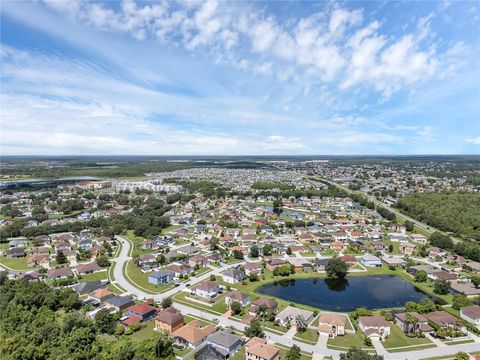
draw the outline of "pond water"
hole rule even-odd
[[[342,280],[336,280],[321,278],[293,279],[284,279],[263,285],[256,290],[259,293],[276,297],[291,302],[307,305],[321,309],[336,311],[352,311],[359,307],[365,307],[369,309],[375,309],[395,307],[402,307],[408,301],[418,302],[425,298],[432,298],[400,277],[388,275],[378,276],[357,276]]]

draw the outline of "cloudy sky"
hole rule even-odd
[[[203,2],[77,1],[36,0],[32,1],[1,1],[1,151],[2,155],[130,154],[134,155],[273,154],[455,154],[480,153],[480,4],[476,1],[437,2],[351,1]]]

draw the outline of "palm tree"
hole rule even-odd
[[[305,319],[302,315],[297,315],[295,319],[295,322],[297,327],[297,331],[302,332],[304,332],[307,328],[307,323]]]
[[[418,322],[418,319],[410,314],[407,313],[405,317],[406,330],[407,334],[412,334],[416,332],[416,326]]]
[[[263,305],[258,306],[258,308],[256,310],[256,315],[260,317],[263,321],[265,319],[268,310],[266,306],[262,304]]]

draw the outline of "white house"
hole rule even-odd
[[[231,304],[236,301],[237,302],[239,302],[242,306],[243,307],[247,306],[250,302],[250,297],[248,294],[238,291],[233,291],[225,295],[225,302],[228,308],[230,308]]]
[[[471,323],[475,324],[478,328],[480,325],[480,306],[478,305],[473,305],[471,306],[465,307],[460,310],[460,317],[464,319]]]
[[[366,254],[368,255],[363,255],[360,259],[361,264],[368,267],[381,267],[382,265],[382,260],[379,258],[373,255],[370,255]]]
[[[221,273],[222,277],[222,280],[225,282],[232,283],[236,283],[240,282],[245,279],[245,273],[242,271],[238,269],[228,269]]]
[[[201,283],[193,288],[194,294],[198,296],[206,299],[210,299],[216,296],[221,289],[219,284],[216,283],[211,281],[209,281]]]

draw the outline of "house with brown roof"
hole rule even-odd
[[[262,267],[260,263],[246,262],[243,267],[245,267],[244,268],[246,275],[255,274],[259,274],[261,271]]]
[[[347,245],[344,243],[340,241],[334,241],[329,244],[330,249],[331,249],[337,252],[343,251],[346,247]]]
[[[101,303],[102,303],[114,296],[115,296],[113,292],[106,288],[102,288],[92,292],[88,295],[89,297],[90,298],[98,301]]]
[[[280,360],[280,354],[279,349],[272,345],[268,344],[266,340],[258,337],[253,337],[246,343],[245,348],[245,360]]]
[[[480,306],[478,305],[471,305],[473,306],[468,306],[460,309],[460,317],[475,325],[480,328]]]
[[[440,327],[458,329],[456,330],[461,330],[462,326],[462,321],[457,318],[454,316],[444,311],[436,311],[425,315],[426,318],[430,321],[436,325]]]
[[[144,321],[148,320],[155,316],[156,312],[155,308],[147,303],[139,303],[141,304],[136,304],[129,306],[126,310],[126,311],[125,315],[130,316],[138,316]]]
[[[27,260],[27,265],[30,267],[40,266],[46,268],[48,268],[50,264],[50,256],[48,255],[37,255],[32,257]]]
[[[428,319],[422,315],[415,312],[404,312],[402,313],[396,313],[394,317],[396,324],[406,333],[416,333],[420,331],[424,333],[429,333],[433,331],[433,329],[428,323]],[[413,323],[408,321],[409,316],[415,319],[416,322]]]
[[[163,310],[159,312],[155,318],[155,323],[154,330],[158,331],[163,330],[167,330],[171,334],[179,329],[184,326],[184,318],[181,312],[173,307],[168,308]]]
[[[333,338],[336,336],[341,336],[345,335],[345,327],[347,320],[345,316],[339,314],[327,312],[322,312],[319,316],[318,334],[325,334]]]
[[[64,267],[60,268],[54,269],[49,269],[47,273],[47,279],[51,280],[64,279],[69,278],[74,276],[73,272],[72,271],[69,267]]]
[[[180,328],[172,333],[172,335],[177,345],[192,348],[198,348],[207,339],[208,335],[212,334],[215,330],[215,326],[210,324],[205,326],[201,327],[200,320],[194,320]]]
[[[76,272],[80,275],[90,274],[98,272],[102,270],[102,268],[98,265],[96,261],[91,263],[81,264],[77,265],[76,270]]]
[[[272,259],[266,264],[266,268],[269,270],[273,271],[275,268],[280,267],[286,264],[287,264],[284,260],[280,259]]]
[[[259,307],[263,307],[268,310],[270,311],[274,311],[278,307],[278,303],[274,300],[272,299],[259,297],[250,304],[252,304],[248,311],[249,311],[249,315],[254,316],[258,315],[257,314],[257,310]]]
[[[383,340],[390,335],[390,323],[386,321],[383,316],[365,316],[363,317],[359,317],[358,322],[360,328],[365,335],[370,338],[378,338],[381,340]]]

